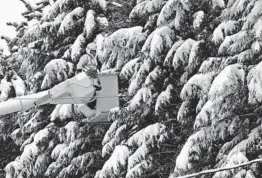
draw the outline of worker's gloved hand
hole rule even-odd
[[[93,85],[96,89],[96,91],[100,91],[102,89],[101,84],[98,77],[98,74],[96,66],[92,65],[87,65],[83,67],[83,69],[87,75],[88,76],[89,76],[94,79],[94,83]]]
[[[96,89],[96,91],[100,91],[102,89],[101,84],[98,78],[97,78],[95,79],[94,80],[94,86]]]
[[[98,78],[98,74],[97,70],[95,66],[85,66],[83,69],[87,75],[88,76],[89,76],[94,79],[97,79]]]

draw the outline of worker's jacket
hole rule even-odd
[[[96,91],[100,91],[102,89],[100,81],[98,76],[98,72],[96,66],[92,65],[86,65],[83,69],[87,75],[88,76],[89,76],[94,80],[94,84],[93,84],[96,89]]]

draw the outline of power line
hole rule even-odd
[[[256,160],[251,160],[251,161],[236,165],[230,167],[226,167],[213,169],[206,170],[199,172],[183,176],[176,177],[172,176],[169,177],[171,178],[189,178],[199,176],[206,174],[214,173],[223,171],[232,169],[236,169],[237,168],[246,166],[254,163],[261,162],[262,162],[262,159],[254,159]]]

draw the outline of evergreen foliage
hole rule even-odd
[[[114,73],[119,75],[119,93],[124,95],[120,99],[121,106],[111,109],[108,118],[110,125],[93,125],[73,120],[75,112],[71,105],[43,106],[24,112],[2,117],[1,136],[6,137],[10,136],[20,148],[22,154],[5,167],[6,177],[48,177],[52,178],[87,177],[106,178],[171,177],[180,176],[211,168],[226,167],[246,162],[261,157],[261,114],[262,90],[261,67],[262,4],[260,0],[210,0],[196,1],[174,0],[137,0],[132,2],[95,0],[88,1],[80,0],[51,0],[27,2],[23,0],[28,10],[23,14],[26,20],[20,24],[13,22],[7,24],[16,28],[17,34],[14,39],[5,38],[12,54],[1,61],[1,81],[0,88],[2,100],[47,89],[73,76],[77,67],[87,63],[97,64],[102,73]],[[260,162],[249,166],[220,172],[202,177],[233,177],[237,178],[252,177],[260,177],[262,169]],[[10,62],[12,70],[7,69],[4,60]],[[7,119],[13,123],[8,125]],[[125,6],[126,12],[122,13]]]

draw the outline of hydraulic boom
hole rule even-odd
[[[87,73],[83,72],[74,77],[63,82],[46,91],[44,91],[37,93],[25,96],[17,97],[0,103],[0,115],[10,114],[15,112],[27,110],[36,106],[47,104],[85,104],[89,102],[93,98],[96,91],[93,85],[94,79],[93,79],[85,74]]]

